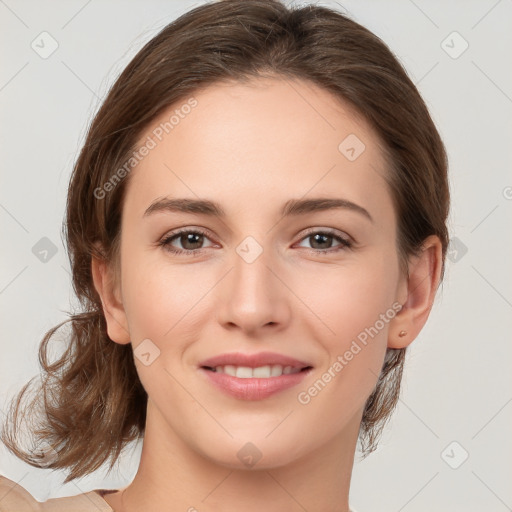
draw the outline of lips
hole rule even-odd
[[[296,385],[313,369],[311,364],[280,354],[268,352],[261,352],[256,354],[248,354],[238,353],[224,354],[210,358],[200,363],[199,369],[208,381],[225,393],[239,399],[250,400],[260,400]]]
[[[267,352],[262,352],[254,354],[246,354],[238,352],[236,353],[224,354],[210,358],[200,363],[199,367],[213,368],[227,366],[256,368],[266,366],[279,365],[283,367],[289,366],[293,369],[301,370],[312,366],[310,363],[298,360],[294,358],[277,353]]]

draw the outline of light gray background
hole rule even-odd
[[[449,152],[452,201],[450,224],[452,243],[445,281],[426,327],[409,351],[400,403],[375,453],[354,467],[350,502],[358,512],[512,511],[511,463],[512,388],[510,378],[512,311],[512,239],[510,235],[512,212],[512,73],[512,0],[449,1],[439,0],[353,1],[320,3],[347,12],[382,38],[403,62],[427,103]],[[60,235],[69,175],[88,125],[110,85],[142,45],[170,21],[201,2],[181,1],[26,1],[0,0],[2,64],[0,71],[1,149],[0,227],[3,251],[0,273],[1,335],[1,408],[29,378],[38,373],[37,350],[45,331],[64,319],[73,302],[68,263]],[[120,470],[106,478],[103,471],[62,486],[63,474],[25,465],[0,446],[0,473],[20,483],[39,500],[75,494],[97,488],[112,488],[127,485],[136,473],[140,443],[121,462]],[[44,60],[30,46],[43,30],[49,32],[60,46],[51,56]],[[57,247],[57,253],[44,264],[31,250],[45,236]],[[449,466],[459,465],[465,452],[470,456],[457,470]],[[468,49],[455,59],[466,40]]]

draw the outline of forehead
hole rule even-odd
[[[239,209],[253,197],[264,198],[281,202],[281,197],[302,197],[310,192],[316,195],[338,192],[361,202],[366,197],[375,202],[375,194],[386,194],[384,177],[386,165],[378,137],[366,121],[352,108],[324,89],[305,81],[286,78],[259,78],[247,83],[232,82],[212,85],[171,106],[153,121],[140,137],[140,145],[152,139],[155,145],[133,170],[126,200],[139,211],[153,199],[160,196],[214,197],[220,202],[226,201]],[[137,189],[136,199],[129,192]]]

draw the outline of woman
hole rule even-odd
[[[65,226],[75,289],[84,313],[72,315],[70,348],[53,364],[46,356],[48,342],[61,324],[47,333],[39,350],[44,370],[44,414],[34,430],[37,449],[25,450],[16,440],[24,388],[13,404],[1,438],[12,452],[33,466],[70,469],[66,482],[93,472],[110,458],[111,468],[126,443],[143,436],[142,458],[134,480],[126,488],[46,501],[43,510],[145,510],[349,511],[349,486],[358,438],[366,455],[375,449],[381,431],[398,401],[405,350],[426,324],[442,276],[448,239],[446,222],[449,206],[446,151],[420,94],[387,46],[370,31],[335,11],[314,5],[293,9],[273,0],[223,1],[199,6],[167,26],[138,53],[115,83],[94,120],[71,177]],[[0,510],[14,510],[21,499],[37,504],[24,489],[3,478]]]

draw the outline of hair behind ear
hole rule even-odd
[[[363,459],[377,448],[377,442],[382,432],[398,402],[400,396],[400,392],[404,363],[406,355],[406,348],[398,349],[387,348],[386,354],[382,369],[375,387],[368,399],[366,403],[360,427],[359,437],[361,444],[363,455]]]

